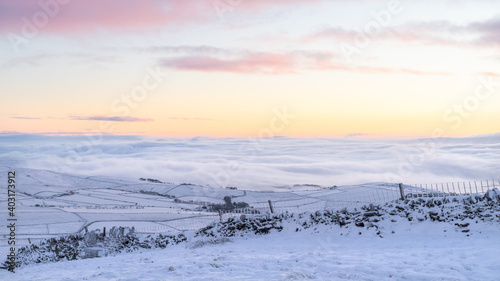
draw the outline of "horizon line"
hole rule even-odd
[[[162,138],[181,139],[207,138],[216,139],[251,139],[260,138],[264,139],[283,138],[309,139],[328,138],[359,139],[433,139],[456,138],[467,138],[500,135],[500,132],[468,135],[457,135],[449,136],[445,135],[441,136],[407,135],[382,135],[360,134],[334,135],[315,135],[311,136],[289,135],[263,136],[254,135],[246,136],[226,135],[222,136],[206,135],[172,135],[144,134],[140,132],[132,133],[114,133],[92,132],[44,132],[40,133],[0,131],[0,137],[5,136],[20,136],[24,135],[29,136],[65,137],[92,136],[134,137]]]

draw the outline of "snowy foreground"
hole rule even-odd
[[[197,232],[186,232],[187,242],[168,246],[164,249],[143,249],[101,258],[28,265],[18,268],[16,274],[0,271],[0,280],[306,280],[310,279],[323,280],[497,280],[500,273],[500,193],[496,189],[477,201],[478,197],[462,197],[457,200],[427,199],[418,199],[399,204],[390,204],[349,211],[326,211],[273,217],[255,216],[214,224]]]
[[[264,236],[241,238],[233,238],[232,242],[216,245],[209,244],[195,249],[180,244],[163,250],[149,250],[103,258],[34,265],[23,268],[14,274],[4,271],[0,273],[0,279],[5,280],[252,280],[306,280],[310,279],[323,280],[497,280],[500,273],[499,255],[500,243],[500,231],[491,229],[487,234],[480,234],[468,237],[460,233],[444,233],[437,224],[429,223],[387,238],[380,238],[372,236],[340,236],[337,231],[327,228],[320,229],[318,233],[275,233]]]

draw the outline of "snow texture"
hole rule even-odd
[[[482,196],[477,195],[448,198],[422,198],[405,200],[404,202],[365,206],[359,209],[348,209],[274,215],[244,215],[219,223],[214,223],[202,229],[172,236],[167,234],[152,236],[138,235],[126,228],[114,228],[109,234],[109,242],[99,241],[99,233],[87,234],[82,244],[93,249],[105,249],[107,257],[52,263],[50,259],[40,260],[40,264],[25,263],[15,274],[5,271],[0,272],[2,281],[15,276],[16,280],[254,280],[304,280],[308,279],[329,280],[497,280],[500,269],[498,265],[498,250],[500,246],[500,192],[495,189]],[[54,258],[56,244],[48,243],[52,246],[46,248],[46,255]],[[72,241],[66,237],[60,243]]]

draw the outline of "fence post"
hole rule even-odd
[[[107,236],[106,235],[106,227],[103,227],[103,237]]]
[[[268,200],[269,206],[271,213],[275,213],[274,212],[273,206],[271,200]]]
[[[85,233],[88,233],[88,227],[86,226],[84,227]]]
[[[401,200],[405,200],[404,194],[404,190],[403,185],[402,183],[399,183],[399,187],[401,198]]]
[[[30,245],[31,243],[31,241],[29,237],[28,236],[28,241]]]
[[[220,222],[222,222],[222,210],[219,209],[219,212]]]

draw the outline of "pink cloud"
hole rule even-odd
[[[295,73],[303,69],[319,69],[328,68],[332,60],[342,56],[338,54],[330,51],[297,50],[289,51],[259,52],[242,49],[228,49],[216,48],[208,46],[186,46],[174,47],[164,46],[153,49],[156,51],[160,50],[168,55],[179,55],[158,60],[163,67],[186,71],[217,72],[246,73],[279,74]]]
[[[157,0],[144,1],[140,0],[41,0],[40,3],[45,3],[44,7],[34,0],[22,1],[0,0],[0,33],[13,32],[21,32],[24,25],[23,18],[27,18],[32,23],[37,21],[44,22],[43,14],[48,15],[48,22],[38,29],[45,33],[69,33],[88,32],[101,30],[140,31],[151,28],[158,28],[170,25],[176,27],[180,24],[199,22],[214,21],[219,20],[215,3],[232,3],[225,0],[216,1],[212,0],[171,0],[167,1]],[[258,12],[265,8],[270,8],[285,5],[316,2],[323,0],[276,0],[272,1],[262,0],[244,0],[234,7],[228,6],[233,12]]]
[[[316,71],[334,71],[353,72],[370,74],[381,73],[399,73],[415,75],[432,75],[447,76],[453,74],[447,72],[431,71],[403,68],[398,68],[367,66],[353,66],[343,63],[343,55],[333,52],[304,50],[300,50],[277,52],[253,52],[246,50],[216,48],[208,46],[183,46],[175,47],[164,46],[160,47],[155,47],[153,51],[161,51],[167,54],[182,54],[182,56],[162,59],[158,63],[164,67],[184,71],[215,72],[223,72],[244,74],[257,73],[274,75],[296,73],[309,70]]]
[[[292,56],[268,53],[266,54],[249,54],[236,58],[224,59],[206,56],[188,56],[177,58],[164,59],[159,63],[166,67],[181,70],[190,70],[206,72],[222,72],[245,73],[285,74],[295,72],[296,59]]]
[[[47,23],[42,30],[47,32],[66,33],[82,31],[90,31],[102,29],[127,30],[141,29],[145,27],[158,26],[170,23],[186,21],[203,18],[203,14],[199,12],[200,8],[196,1],[184,1],[178,0],[164,1],[110,0],[106,1],[92,0],[81,1],[77,0],[61,1],[68,4],[59,4],[57,0],[42,0],[41,3],[52,3],[47,5],[48,9],[44,9],[37,1],[10,1],[2,0],[0,4],[5,13],[0,19],[1,31],[13,31],[20,30],[23,24],[22,18],[26,16],[31,22],[39,14],[44,13],[50,16]]]
[[[109,116],[111,117],[105,116],[69,116],[68,118],[72,120],[78,120],[99,121],[105,121],[126,122],[147,122],[154,121],[153,119],[147,118],[140,118],[125,116]]]
[[[374,36],[374,40],[387,40],[398,41],[406,43],[411,43],[413,42],[426,44],[441,45],[462,46],[467,44],[476,46],[493,45],[498,45],[500,42],[499,32],[500,34],[500,18],[494,18],[483,22],[476,22],[465,25],[458,25],[445,21],[419,22],[414,22],[392,27],[388,27],[382,30],[380,34]],[[299,41],[307,43],[313,41],[326,39],[329,40],[352,42],[356,40],[360,33],[352,29],[346,29],[339,27],[330,27],[313,33],[304,37]]]
[[[15,116],[13,117],[9,117],[12,119],[30,120],[38,120],[43,118],[35,117],[19,116]]]
[[[335,59],[339,58],[338,54],[326,52],[296,51],[281,54],[273,53],[253,53],[246,51],[240,51],[240,55],[227,57],[204,55],[187,55],[180,57],[161,59],[159,63],[164,67],[184,71],[215,72],[223,72],[243,74],[257,73],[278,75],[283,74],[297,73],[308,70],[317,71],[334,71],[353,72],[370,74],[381,73],[399,73],[415,75],[435,75],[444,76],[453,75],[452,73],[435,71],[430,71],[413,69],[365,66],[350,66]]]
[[[278,6],[289,5],[296,4],[294,5],[303,4],[316,4],[325,0],[271,0],[273,1],[267,0],[240,0],[238,1],[232,1],[236,3],[239,2],[242,4],[235,5],[234,9],[241,9],[247,11],[259,11],[266,8],[270,8]],[[230,1],[225,0],[221,0],[218,2],[225,3],[230,3]],[[212,4],[217,1],[211,1]]]
[[[91,121],[103,121],[126,122],[150,122],[155,120],[149,118],[141,118],[126,116],[77,116],[73,115],[65,117],[55,117],[47,116],[41,117],[23,116],[15,115],[8,118],[14,119],[31,120],[54,119],[82,120]]]

